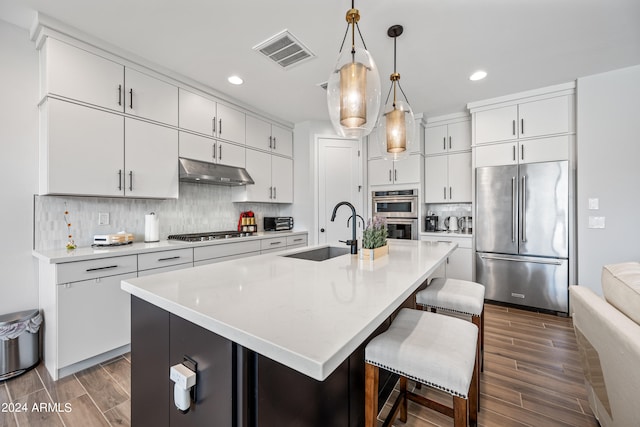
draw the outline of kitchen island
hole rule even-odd
[[[457,246],[448,243],[390,240],[389,255],[372,262],[348,254],[321,261],[315,261],[283,256],[308,250],[299,249],[122,281],[122,288],[132,294],[132,422],[136,426],[153,425],[223,425],[236,426],[329,425],[356,426],[361,424],[364,395],[364,344],[374,335],[384,330],[391,316],[424,282]],[[184,360],[185,355],[198,363],[196,402],[187,414],[180,414],[173,405],[169,367]]]

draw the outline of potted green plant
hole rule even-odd
[[[387,238],[388,234],[386,219],[382,217],[377,216],[368,220],[367,225],[363,233],[363,244],[362,249],[360,252],[362,259],[368,259],[373,261],[375,259],[388,254]]]

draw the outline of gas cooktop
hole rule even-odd
[[[176,240],[190,242],[208,241],[211,240],[225,239],[243,237],[254,235],[255,233],[244,232],[240,232],[233,230],[235,231],[221,231],[209,232],[195,233],[181,234],[169,235],[168,238],[170,240]]]

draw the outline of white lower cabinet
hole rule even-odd
[[[283,237],[278,237],[265,239],[261,240],[261,254],[277,252],[287,249],[287,241],[286,236],[281,236]]]
[[[120,281],[136,277],[136,272],[126,274],[94,279],[67,284],[58,285],[57,291],[58,303],[58,363],[61,368],[118,348],[130,344],[130,295],[120,288]]]
[[[473,257],[471,245],[472,241],[472,236],[455,236],[443,233],[441,234],[420,235],[420,240],[424,240],[438,242],[454,242],[459,245],[454,252],[448,257],[443,265],[438,268],[431,277],[443,277],[471,281],[473,280]]]

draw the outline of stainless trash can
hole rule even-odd
[[[40,357],[40,328],[42,321],[42,317],[38,309],[0,315],[0,381],[14,377],[23,373],[38,364]]]

